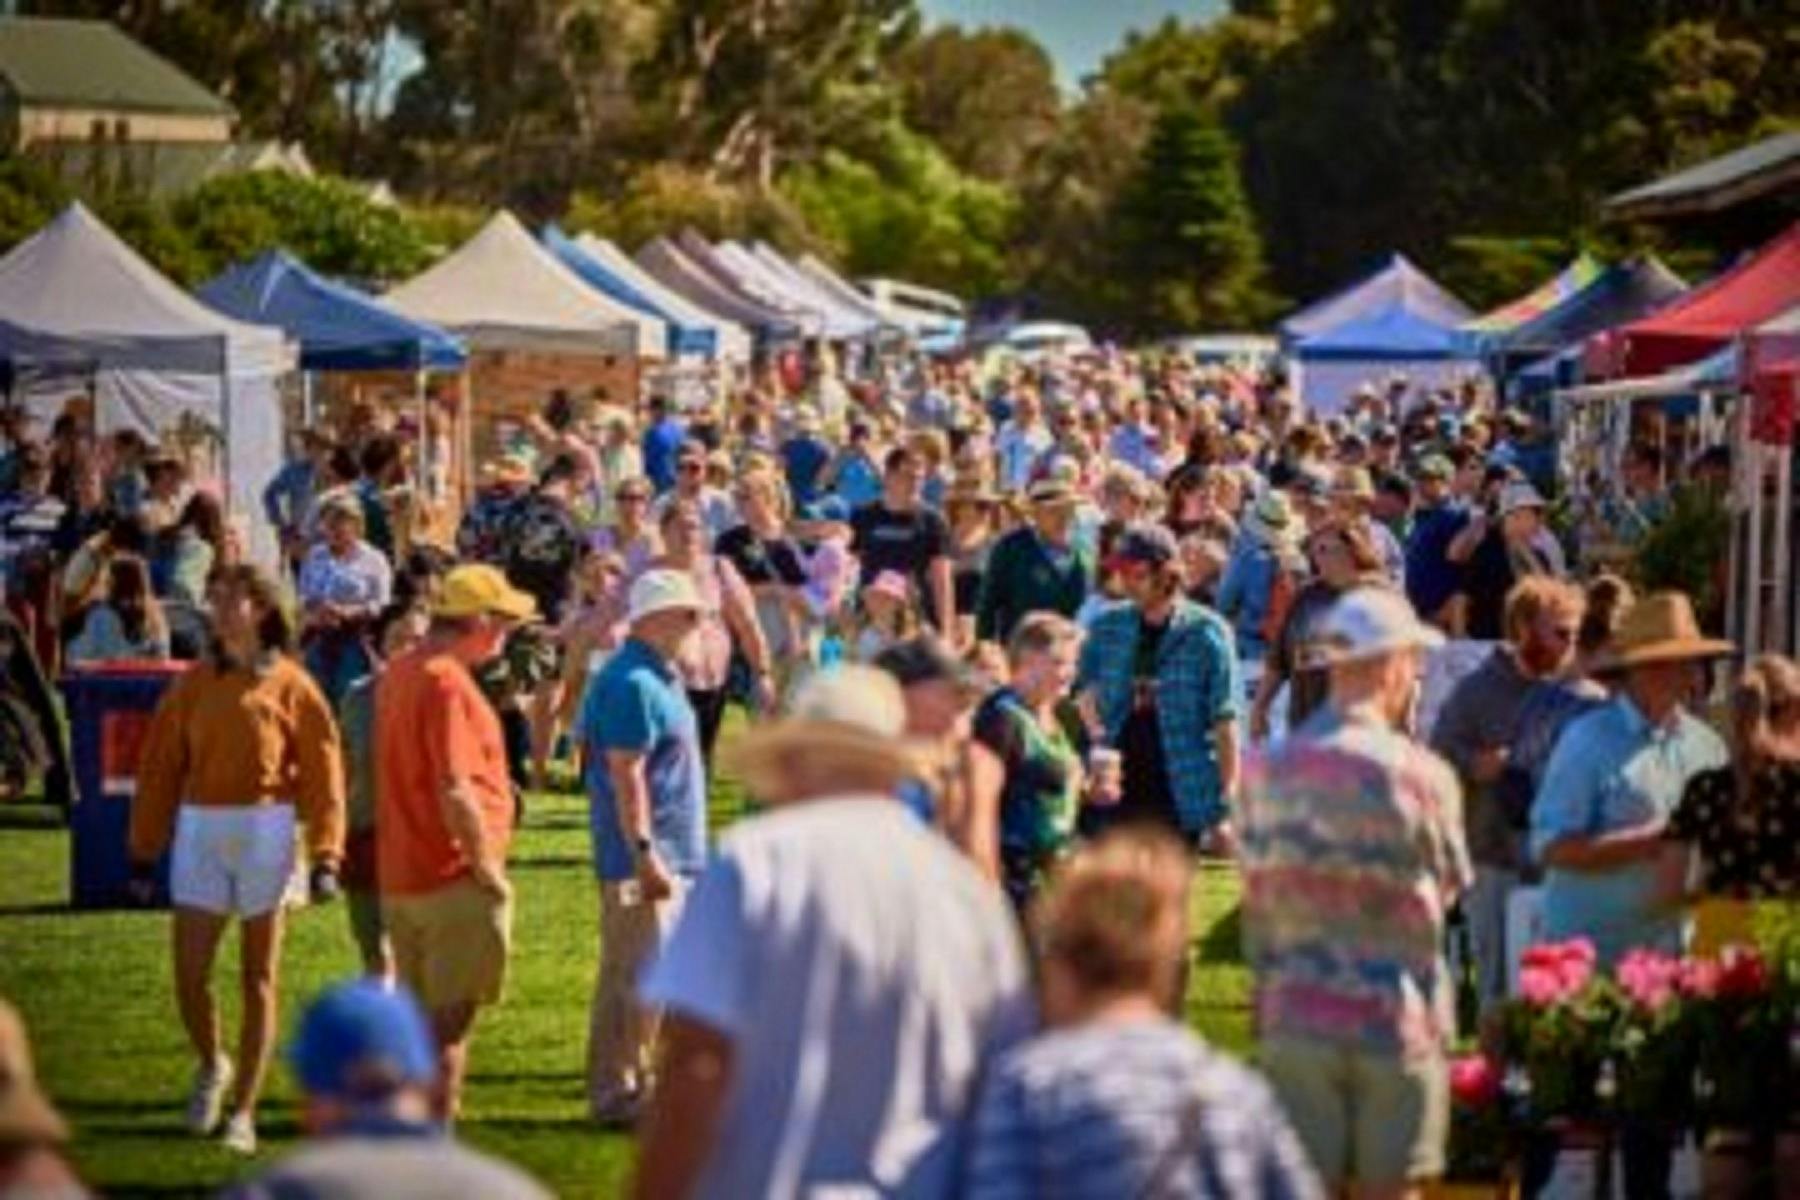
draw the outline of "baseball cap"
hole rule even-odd
[[[631,586],[628,602],[628,622],[633,623],[660,612],[676,609],[701,610],[704,606],[692,577],[687,572],[667,569],[655,569],[644,572]]]
[[[512,586],[500,570],[487,564],[469,564],[453,568],[444,578],[440,593],[432,609],[434,616],[458,618],[487,614],[496,615],[518,621],[527,621],[537,617],[537,605],[532,596]]]
[[[849,507],[840,497],[833,495],[816,499],[803,506],[799,517],[803,522],[816,523],[849,523],[851,516]]]
[[[1501,494],[1499,505],[1499,514],[1503,516],[1522,509],[1531,508],[1543,509],[1547,506],[1544,497],[1529,482],[1515,481],[1507,484]]]
[[[1345,594],[1327,612],[1319,627],[1320,656],[1327,662],[1354,662],[1409,649],[1431,649],[1442,645],[1445,639],[1441,633],[1419,621],[1410,602],[1398,591],[1385,587],[1358,587]]]
[[[357,980],[332,987],[315,999],[303,1016],[288,1057],[303,1089],[313,1095],[356,1100],[378,1100],[407,1085],[428,1087],[436,1080],[437,1058],[425,1018],[416,1000],[402,986],[392,990],[372,980]]]
[[[1178,556],[1178,546],[1172,533],[1160,524],[1140,522],[1127,527],[1116,542],[1108,565],[1113,568],[1129,565],[1161,566],[1176,560]]]

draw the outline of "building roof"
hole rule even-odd
[[[26,105],[231,117],[235,111],[219,96],[109,22],[28,17],[0,17],[0,82]]]
[[[1712,212],[1789,189],[1800,190],[1800,129],[1775,135],[1611,197],[1605,206],[1616,217],[1653,217]]]

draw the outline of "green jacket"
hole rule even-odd
[[[1005,643],[1022,617],[1033,611],[1049,610],[1073,619],[1094,583],[1095,567],[1092,549],[1073,545],[1061,566],[1054,562],[1034,528],[1023,527],[1006,534],[991,548],[976,607],[977,637]]]

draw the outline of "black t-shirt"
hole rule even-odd
[[[1555,566],[1533,550],[1523,550],[1510,546],[1497,525],[1478,544],[1465,568],[1464,589],[1468,596],[1466,637],[1478,640],[1497,641],[1504,637],[1504,609],[1506,597],[1517,582],[1530,575],[1555,575]]]
[[[737,525],[719,536],[713,551],[732,562],[746,582],[753,586],[778,582],[793,587],[805,586],[808,576],[793,539],[783,536],[765,540],[757,537],[747,525]]]
[[[1178,830],[1179,820],[1160,730],[1155,682],[1157,657],[1169,626],[1166,621],[1158,626],[1142,622],[1135,649],[1133,673],[1134,693],[1131,710],[1121,731],[1119,742],[1123,771],[1123,794],[1110,822],[1152,821]]]
[[[921,595],[925,609],[929,614],[932,602],[927,583],[927,568],[935,559],[949,556],[950,537],[947,523],[938,512],[922,507],[906,512],[894,512],[878,501],[856,511],[853,516],[853,552],[860,558],[863,584],[868,584],[884,571],[897,571],[910,580]]]

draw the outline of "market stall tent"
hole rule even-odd
[[[1457,327],[1475,316],[1466,305],[1403,256],[1396,253],[1378,270],[1355,283],[1303,309],[1283,322],[1279,329],[1284,344],[1291,347],[1306,338],[1324,332],[1353,319],[1364,317],[1398,306],[1445,327]]]
[[[625,308],[587,285],[538,243],[515,217],[504,211],[495,215],[474,237],[442,261],[387,293],[382,300],[397,312],[444,327],[464,338],[472,349],[577,354],[661,355],[667,338],[661,320]]]
[[[544,230],[541,237],[543,245],[563,265],[589,285],[621,304],[664,322],[666,333],[665,350],[671,358],[685,354],[711,356],[716,352],[717,332],[709,326],[682,323],[676,315],[660,307],[655,301],[593,257],[576,242],[553,225]]]
[[[1534,357],[1560,351],[1581,340],[1615,326],[1638,319],[1662,308],[1686,291],[1686,283],[1653,255],[1607,266],[1596,278],[1564,301],[1496,337],[1490,346],[1491,352],[1511,358]]]
[[[749,259],[762,267],[769,279],[797,298],[811,303],[823,315],[827,336],[838,338],[862,338],[874,335],[884,324],[880,316],[867,309],[864,303],[846,301],[797,268],[773,247],[763,241],[740,247]]]
[[[1341,410],[1359,386],[1401,376],[1414,386],[1451,385],[1466,377],[1478,364],[1469,353],[1455,325],[1440,322],[1398,300],[1387,307],[1355,317],[1301,340],[1294,352],[1296,390],[1310,409],[1330,413]]]
[[[686,257],[717,284],[769,310],[779,313],[798,328],[803,336],[815,337],[823,330],[820,314],[797,306],[775,289],[769,287],[752,273],[745,273],[732,263],[720,247],[716,247],[692,228],[681,230],[674,242]]]
[[[1584,252],[1557,274],[1526,294],[1463,324],[1461,328],[1470,349],[1477,355],[1484,355],[1494,343],[1518,327],[1539,317],[1565,303],[1598,278],[1605,268],[1603,263]]]
[[[292,367],[293,354],[281,330],[222,316],[167,280],[77,201],[0,260],[0,357],[26,391],[51,401],[92,387],[99,431],[133,428],[155,440],[190,416],[212,428],[220,439],[223,498],[234,517],[245,522],[248,555],[269,566],[279,561],[279,548],[260,504],[260,491],[283,463],[282,411],[275,395],[277,377]]]
[[[814,255],[804,253],[795,259],[779,256],[794,273],[809,280],[819,290],[850,311],[877,325],[898,327],[874,302]],[[779,255],[778,251],[764,243],[758,242],[755,247],[758,253]]]
[[[237,319],[280,327],[299,347],[299,366],[307,371],[458,370],[466,363],[467,353],[458,338],[433,325],[406,317],[353,288],[320,276],[287,252],[277,249],[231,268],[197,289],[197,295],[214,309]]]
[[[748,360],[752,350],[751,334],[742,325],[722,315],[712,312],[671,288],[647,271],[611,241],[583,232],[574,241],[582,250],[683,326],[711,330],[714,335],[715,350],[718,356],[733,361]]]
[[[1653,314],[1621,328],[1613,344],[1613,373],[1628,376],[1641,376],[1661,372],[1705,356],[1737,336],[1800,303],[1800,222],[1794,223],[1783,234],[1734,267]]]
[[[763,341],[775,341],[797,337],[801,332],[800,324],[786,313],[761,303],[719,280],[667,238],[657,238],[645,244],[637,253],[636,261],[655,278],[696,304],[751,329]]]

